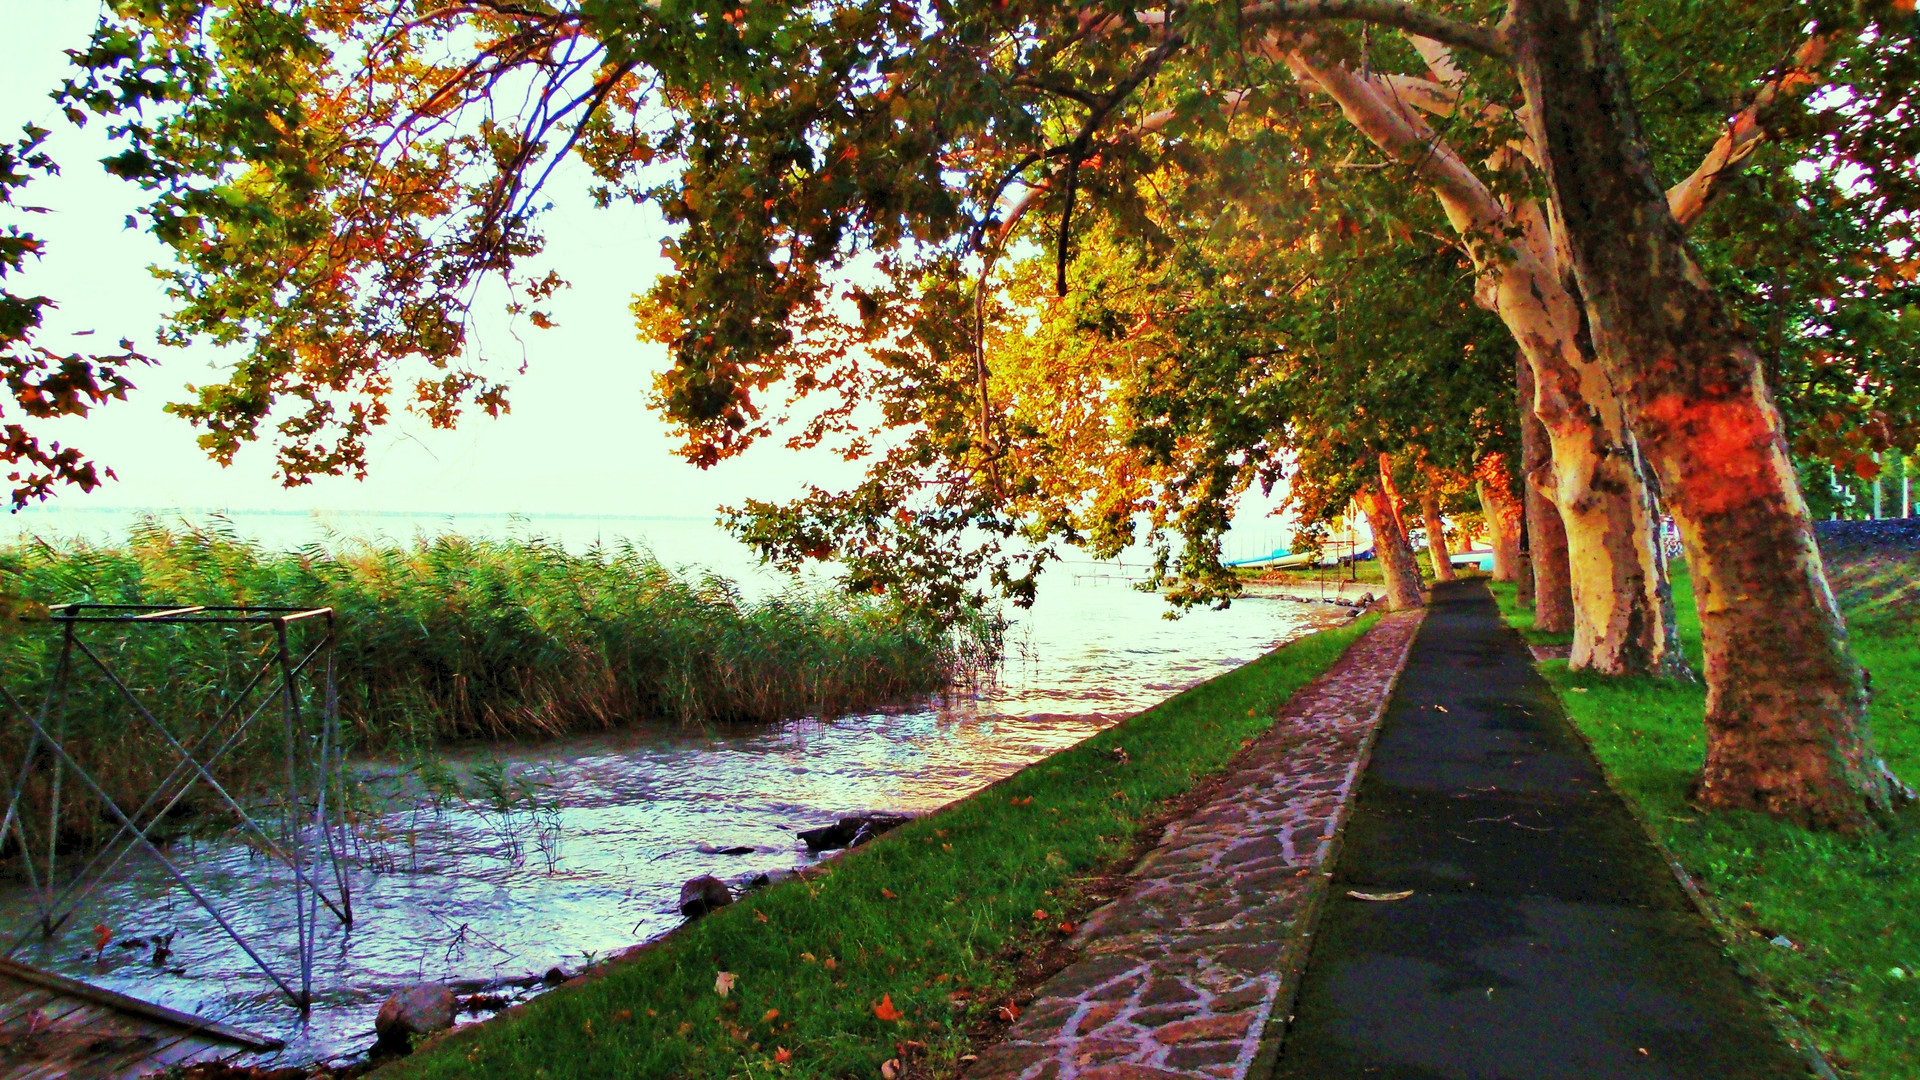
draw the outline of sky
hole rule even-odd
[[[160,364],[133,372],[136,390],[85,419],[44,428],[111,467],[119,478],[93,493],[62,492],[62,508],[176,507],[237,510],[712,516],[717,507],[750,498],[782,499],[799,493],[806,482],[834,486],[856,480],[853,468],[826,454],[797,455],[772,442],[703,473],[676,457],[667,425],[645,404],[652,377],[668,365],[665,348],[637,341],[628,304],[667,267],[658,247],[665,227],[650,207],[594,208],[584,194],[583,170],[556,175],[549,190],[555,206],[544,221],[547,262],[572,284],[549,304],[557,329],[523,328],[527,372],[511,380],[512,412],[498,419],[469,415],[455,431],[435,431],[417,417],[400,414],[371,438],[367,479],[321,477],[308,486],[286,490],[273,477],[272,452],[265,444],[249,446],[225,469],[204,457],[187,422],[162,412],[191,382],[206,382],[231,356],[214,347],[169,348],[154,343],[169,304],[149,266],[166,261],[167,251],[148,235],[124,228],[125,217],[140,204],[138,188],[105,174],[96,162],[110,151],[97,123],[77,131],[46,95],[67,72],[63,50],[83,45],[100,9],[97,0],[3,0],[8,33],[0,37],[0,134],[32,121],[53,131],[49,146],[64,175],[28,187],[25,200],[53,211],[29,222],[49,249],[9,290],[51,296],[58,304],[38,340],[55,351],[102,350],[124,336]]]

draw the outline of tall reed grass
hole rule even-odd
[[[218,523],[210,527],[146,519],[120,544],[33,540],[0,550],[0,593],[46,604],[69,602],[331,606],[338,619],[337,671],[341,722],[351,746],[365,753],[414,753],[450,740],[530,738],[609,728],[641,718],[696,723],[830,716],[938,691],[994,659],[998,632],[984,620],[949,629],[889,603],[800,588],[750,601],[725,578],[675,571],[635,546],[600,547],[579,556],[541,539],[489,540],[442,534],[397,547],[338,540],[285,553],[267,550]],[[236,691],[242,659],[263,647],[258,631],[93,628],[86,633],[115,669],[173,713],[215,713]],[[134,790],[174,760],[97,679],[67,702],[68,723],[93,729],[90,755],[119,788]],[[0,678],[22,701],[38,702],[51,675],[59,635],[51,626],[15,622],[0,640]],[[0,723],[0,764],[16,767],[22,742],[17,722]]]

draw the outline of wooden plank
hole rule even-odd
[[[37,1028],[57,1022],[86,1005],[84,1001],[49,991],[45,1000],[38,999],[25,1010],[8,1021],[10,1026],[24,1029],[27,1025],[29,1015],[37,1011],[39,1015],[34,1019],[33,1026]]]
[[[281,1049],[283,1042],[112,991],[0,958],[0,975],[151,1020],[200,1033],[255,1050]]]
[[[58,997],[51,990],[30,987],[0,1006],[0,1028],[19,1022],[23,1023],[26,1015],[51,1003]]]

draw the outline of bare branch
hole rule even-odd
[[[1719,181],[1737,168],[1767,137],[1766,121],[1772,110],[1782,104],[1783,95],[1803,96],[1824,81],[1826,69],[1838,53],[1839,35],[1830,33],[1810,38],[1800,46],[1792,60],[1760,87],[1746,107],[1731,117],[1701,163],[1691,175],[1667,191],[1669,210],[1683,229],[1699,218],[1717,192]]]

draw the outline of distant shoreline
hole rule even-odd
[[[12,512],[14,520],[32,514],[79,513],[110,514],[200,514],[293,517],[311,517],[328,515],[408,518],[431,517],[475,517],[547,519],[669,521],[714,523],[718,518],[696,515],[525,511],[397,510],[376,510],[321,508],[295,510],[215,507],[163,506],[109,506],[63,507],[36,506]]]

